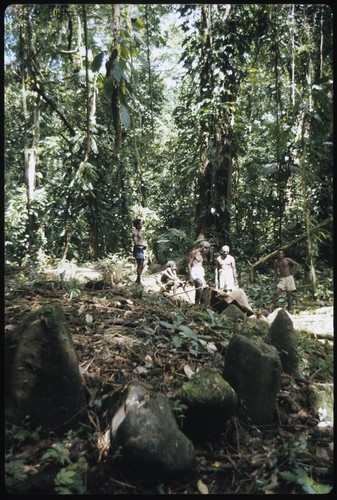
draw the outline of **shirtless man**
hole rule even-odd
[[[136,283],[141,285],[141,275],[143,271],[144,267],[144,250],[147,249],[143,239],[141,230],[143,226],[141,219],[138,218],[133,221],[134,228],[132,232],[133,248],[133,254],[136,260],[137,264],[137,276]]]
[[[209,242],[205,241],[201,241],[196,248],[192,249],[188,257],[188,275],[187,280],[195,286],[195,303],[200,305],[204,289],[208,287],[205,280],[205,271],[203,265],[203,255],[209,251],[210,246]]]
[[[275,310],[278,296],[281,292],[286,291],[287,293],[288,311],[290,312],[292,309],[292,295],[296,288],[296,287],[293,275],[300,269],[301,265],[295,261],[290,258],[285,257],[285,253],[283,249],[278,249],[277,254],[277,258],[274,262],[274,267],[275,281],[279,280],[275,291],[273,297],[273,307]]]
[[[225,245],[221,248],[221,255],[216,259],[215,270],[215,287],[229,293],[238,288],[237,275],[236,270],[236,266],[234,257],[229,254],[229,246]]]

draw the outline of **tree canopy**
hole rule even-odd
[[[183,254],[197,239],[206,238],[217,248],[226,243],[234,247],[237,258],[251,263],[306,234],[294,248],[295,257],[302,258],[313,272],[318,259],[332,266],[332,225],[318,226],[332,215],[333,99],[333,54],[332,11],[327,4],[164,4],[12,4],[5,9],[5,261],[7,266],[24,265],[46,256],[55,258],[96,259],[118,252],[130,254],[132,219],[139,216],[145,221],[147,236],[155,260],[164,260],[177,245]]]

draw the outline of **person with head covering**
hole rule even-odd
[[[220,256],[217,257],[215,267],[215,287],[228,293],[229,293],[238,288],[236,265],[234,257],[229,254],[230,249],[228,245],[224,245],[221,249]]]
[[[145,258],[144,251],[146,248],[141,231],[143,226],[142,222],[140,218],[136,218],[133,222],[134,228],[132,232],[133,248],[133,255],[136,260],[137,264],[137,271],[136,269],[137,274],[136,283],[141,285],[141,275],[143,271],[144,267],[144,260]]]
[[[161,282],[164,286],[165,290],[169,291],[173,288],[173,294],[175,295],[178,287],[182,286],[183,282],[178,278],[176,270],[176,262],[172,260],[169,260],[166,265],[166,270],[162,273],[161,278]]]
[[[200,304],[202,300],[203,292],[208,286],[205,280],[205,271],[203,265],[203,256],[209,251],[210,247],[210,243],[207,241],[201,241],[196,248],[192,249],[188,257],[188,275],[187,280],[195,286],[195,303]]]

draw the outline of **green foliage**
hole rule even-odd
[[[29,415],[23,420],[21,425],[17,425],[11,424],[6,423],[6,439],[10,442],[13,449],[18,448],[23,444],[29,443],[36,442],[40,439],[41,435],[42,428],[40,426],[33,430],[32,431]]]
[[[170,259],[173,260],[178,260],[182,255],[186,255],[189,249],[193,247],[194,241],[189,238],[184,230],[182,230],[175,228],[169,228],[168,230],[160,234],[159,235],[154,243],[156,257],[159,262],[163,263]]]
[[[160,325],[167,329],[173,334],[172,341],[174,348],[179,349],[183,347],[188,349],[191,354],[197,355],[201,347],[204,347],[205,341],[199,339],[195,332],[189,327],[183,324],[184,318],[179,315],[175,317],[175,318],[172,324],[168,322],[164,321],[159,321],[159,325]]]
[[[75,299],[81,296],[82,292],[82,290],[77,279],[73,278],[70,279],[70,280],[66,282],[65,287],[67,291],[67,295],[68,295],[70,300]]]
[[[54,481],[56,494],[86,494],[86,488],[84,479],[87,469],[87,463],[84,457],[80,457],[77,462],[73,463],[70,457],[70,453],[63,443],[55,443],[42,457],[43,460],[52,460],[67,466],[61,468],[57,474]]]
[[[12,454],[5,454],[5,484],[8,492],[12,492],[14,488],[17,489],[20,487],[20,483],[22,483],[27,479],[27,474],[24,469],[25,466],[24,461],[20,460],[13,459]]]
[[[25,188],[19,188],[10,198],[5,209],[5,257],[7,266],[20,265],[28,249],[28,236],[26,231],[28,218],[27,209],[27,198]]]
[[[220,241],[229,239],[239,259],[267,254],[283,241],[290,241],[305,230],[305,200],[308,204],[311,223],[321,221],[332,213],[332,147],[333,63],[332,16],[328,6],[286,5],[158,5],[120,5],[120,30],[112,40],[111,5],[98,4],[86,5],[87,45],[75,34],[83,32],[83,11],[80,5],[13,5],[5,10],[5,250],[6,266],[14,267],[27,264],[43,251],[45,255],[73,257],[83,260],[93,256],[87,242],[95,242],[99,259],[110,253],[129,254],[131,217],[149,214],[149,256],[164,262],[170,253],[180,257],[202,229]],[[37,158],[33,197],[28,218],[25,175],[33,151]],[[313,253],[331,260],[332,242],[328,232],[317,239]],[[121,148],[115,151],[115,117],[118,113],[121,123]],[[119,43],[119,55],[107,76],[106,65],[113,52],[114,40]],[[117,95],[117,109],[113,112],[112,97]],[[207,9],[211,9],[211,24],[207,25]],[[300,137],[304,119],[305,141]],[[307,189],[300,184],[305,177]]]
[[[62,464],[62,465],[71,463],[70,454],[69,449],[66,448],[63,443],[56,443],[53,447],[48,450],[42,457],[43,460],[52,459],[56,460]]]
[[[185,413],[188,408],[187,405],[183,404],[180,399],[176,399],[174,400],[173,401],[173,407],[172,405],[173,412],[174,412],[180,426],[180,428],[182,428],[183,422],[184,417],[185,419]]]
[[[332,485],[318,483],[313,479],[310,467],[300,465],[302,456],[307,452],[310,445],[306,438],[302,436],[299,437],[295,436],[286,441],[282,442],[273,453],[273,462],[267,461],[267,475],[265,471],[263,478],[257,480],[257,484],[264,494],[286,493],[284,492],[294,493],[294,488],[296,488],[296,492],[302,494],[309,494],[328,493],[332,490]],[[268,475],[268,471],[270,471],[271,475]]]

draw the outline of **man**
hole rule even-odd
[[[183,286],[183,282],[178,278],[176,270],[176,262],[171,260],[166,263],[167,268],[166,269],[161,276],[161,282],[164,286],[165,290],[170,291],[173,287],[173,294],[175,295],[178,287]]]
[[[278,249],[277,254],[277,258],[274,262],[274,267],[275,281],[279,280],[277,284],[276,289],[273,296],[273,308],[276,309],[276,304],[278,297],[281,292],[286,291],[287,295],[288,309],[289,313],[292,309],[292,297],[293,293],[296,289],[296,287],[293,275],[298,272],[301,266],[300,264],[290,258],[285,257],[285,251],[282,249]]]
[[[207,285],[205,279],[205,271],[203,265],[203,255],[209,251],[210,247],[209,242],[205,241],[201,241],[196,248],[192,249],[188,257],[188,275],[187,280],[195,286],[195,303],[200,304],[202,299],[203,293]]]
[[[144,243],[141,230],[143,226],[142,222],[140,218],[136,218],[133,222],[134,228],[132,232],[133,248],[133,254],[136,260],[137,264],[137,276],[136,283],[141,285],[141,277],[144,267],[144,250],[146,249],[146,245]]]
[[[224,245],[221,249],[221,255],[216,259],[215,272],[215,284],[216,288],[223,290],[228,293],[229,293],[238,288],[237,275],[236,270],[236,266],[234,257],[229,254],[230,249],[228,245]]]

